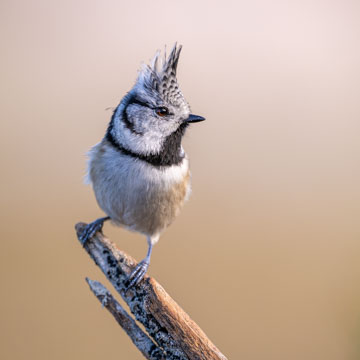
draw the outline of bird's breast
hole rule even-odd
[[[145,162],[122,154],[105,142],[102,142],[94,147],[90,153],[89,175],[99,205],[112,219],[116,223],[147,235],[159,234],[174,220],[190,193],[190,175],[188,159],[184,158],[181,164],[165,167],[155,167]]]

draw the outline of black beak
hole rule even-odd
[[[206,119],[204,117],[192,114],[191,113],[187,119],[185,119],[185,122],[189,123],[193,123],[203,121]]]

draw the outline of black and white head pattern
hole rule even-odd
[[[149,65],[143,65],[141,69],[137,80],[133,88],[122,100],[114,113],[107,132],[107,139],[122,152],[156,166],[168,166],[181,163],[184,155],[181,145],[181,140],[187,126],[186,120],[190,113],[190,108],[178,86],[176,75],[177,66],[182,46],[175,45],[167,58],[165,54],[161,59],[159,50]]]

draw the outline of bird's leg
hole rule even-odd
[[[82,243],[83,247],[89,239],[97,233],[97,232],[102,231],[103,223],[111,218],[108,215],[107,217],[103,217],[96,220],[86,226],[80,237],[80,242]]]
[[[126,290],[126,292],[132,287],[137,284],[142,280],[146,273],[148,269],[150,262],[151,255],[153,244],[157,241],[158,237],[154,238],[149,236],[148,238],[147,236],[148,247],[148,251],[146,257],[140,262],[138,264],[129,277],[129,284]]]

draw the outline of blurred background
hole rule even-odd
[[[85,276],[108,283],[77,241],[73,226],[79,221],[89,222],[102,215],[90,187],[83,184],[86,167],[86,152],[103,137],[114,107],[132,86],[142,62],[148,62],[156,50],[177,42],[184,45],[178,71],[179,84],[194,113],[205,116],[207,121],[189,128],[184,144],[191,160],[194,193],[181,214],[155,247],[150,272],[190,315],[229,359],[330,360],[359,359],[360,313],[360,144],[359,139],[360,123],[360,3],[355,0],[299,1],[127,1],[30,1],[4,0],[0,3],[1,75],[1,252],[0,358],[5,359],[95,359],[103,358],[142,359],[141,355],[88,289]],[[106,224],[103,231],[123,249],[140,261],[147,252],[146,238]]]

